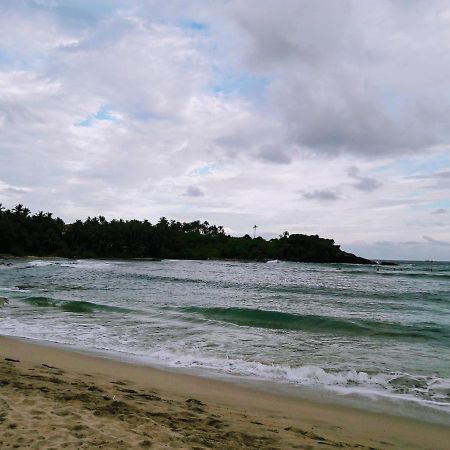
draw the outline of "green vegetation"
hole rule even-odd
[[[324,239],[317,236],[284,233],[277,239],[265,240],[260,237],[253,239],[248,235],[241,237],[232,237],[225,234],[223,227],[199,221],[184,223],[162,218],[154,225],[146,220],[114,220],[108,221],[102,216],[67,224],[60,218],[54,218],[52,214],[42,212],[32,215],[29,210],[21,205],[9,210],[0,205],[0,253],[18,256],[58,256],[84,258],[141,258],[266,260],[275,259],[304,262],[339,262],[368,264],[370,261],[342,251],[331,239]]]

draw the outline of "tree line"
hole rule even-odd
[[[334,240],[321,238],[317,235],[291,234],[285,232],[277,238],[266,240],[260,237],[253,238],[248,235],[237,237],[227,235],[223,227],[199,221],[183,222],[161,218],[154,225],[147,220],[129,220],[115,219],[108,221],[102,216],[80,220],[67,224],[60,217],[53,217],[53,213],[41,211],[33,215],[28,208],[20,204],[11,209],[6,209],[0,203],[0,254],[18,256],[57,256],[73,258],[114,258],[199,259],[267,260],[274,259],[305,262],[359,263],[367,264],[372,262],[341,250]]]

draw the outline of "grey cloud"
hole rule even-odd
[[[349,18],[349,1],[343,1],[338,3],[320,0],[313,2],[306,0],[265,1],[263,8],[258,0],[252,0],[245,2],[231,2],[230,11],[239,26],[246,34],[249,40],[248,54],[249,62],[260,67],[273,67],[288,61],[299,58],[309,63],[317,63],[320,59],[333,54],[337,46],[343,44]]]
[[[446,209],[442,208],[439,208],[435,210],[431,213],[434,214],[438,214],[438,215],[447,213],[448,211]]]
[[[434,245],[443,246],[450,246],[450,242],[447,241],[437,240],[431,237],[427,236],[423,236],[424,240]]]
[[[420,179],[429,180],[435,183],[432,185],[435,187],[447,186],[450,182],[450,171],[441,171],[439,172],[435,172],[430,174],[420,175],[416,175],[406,178],[415,179]]]
[[[352,178],[356,180],[356,182],[352,184],[355,188],[362,191],[371,192],[381,187],[382,183],[374,178],[361,176],[358,169],[353,166],[348,171],[348,175]]]
[[[269,92],[270,108],[285,124],[291,142],[320,154],[351,153],[367,157],[422,151],[430,146],[449,142],[447,119],[450,109],[437,91],[450,89],[450,82],[440,75],[450,70],[450,64],[440,56],[438,48],[446,45],[448,38],[446,25],[439,21],[440,2],[427,4],[416,2],[401,6],[389,2],[373,3],[289,0],[283,1],[267,0],[262,8],[257,0],[245,2],[231,2],[231,15],[246,38],[242,58],[247,70],[273,77]],[[436,88],[430,90],[430,79],[435,80]],[[372,187],[367,183],[361,183],[361,188]],[[413,41],[419,43],[412,48],[408,43]],[[434,20],[425,20],[425,16]]]
[[[430,173],[406,176],[405,178],[411,180],[423,180],[428,182],[426,188],[441,189],[446,189],[450,188],[450,171],[440,171],[436,172]]]
[[[420,241],[405,241],[401,242],[389,241],[380,241],[372,243],[355,243],[347,245],[345,249],[347,250],[366,257],[370,259],[416,260],[435,260],[448,261],[450,257],[450,252],[449,245],[437,245],[438,241],[432,240],[430,241],[426,240]]]
[[[291,162],[291,158],[289,154],[285,150],[281,150],[281,149],[274,146],[265,145],[261,147],[258,153],[258,157],[263,160],[274,163],[279,164],[288,164]]]
[[[382,183],[375,179],[366,177],[363,177],[358,180],[353,186],[357,189],[368,192],[375,191],[373,190],[377,189],[382,186]]]
[[[437,143],[438,139],[432,132],[432,127],[425,126],[427,118],[417,117],[409,112],[394,119],[386,110],[386,106],[379,99],[379,93],[365,87],[359,90],[352,85],[353,74],[333,76],[334,75],[320,75],[321,80],[293,77],[289,75],[287,80],[273,85],[271,93],[271,99],[286,123],[292,140],[299,145],[323,154],[352,153],[370,157],[401,152],[417,151]]]
[[[440,172],[435,172],[427,174],[413,175],[406,178],[415,179],[450,179],[450,171],[438,171]]]
[[[184,194],[185,196],[194,197],[203,197],[204,195],[203,191],[199,188],[195,186],[189,186],[186,190]]]
[[[0,192],[2,192],[6,194],[24,194],[28,192],[29,192],[29,190],[24,188],[20,188],[14,187],[8,186],[10,187],[3,187],[5,188],[0,187]]]
[[[305,192],[303,195],[304,198],[309,200],[330,201],[335,201],[339,199],[339,195],[334,192],[330,190],[316,190],[309,192]]]

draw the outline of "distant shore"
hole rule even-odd
[[[0,402],[2,409],[0,416],[0,446],[5,449],[15,446],[43,448],[101,448],[116,449],[139,448],[285,448],[436,449],[445,449],[450,441],[450,428],[410,420],[354,410],[350,408],[324,405],[267,393],[224,382],[96,357],[7,337],[0,337]]]
[[[203,259],[187,258],[174,258],[130,257],[89,257],[67,256],[59,256],[45,255],[47,256],[29,255],[21,256],[5,254],[0,254],[0,261],[9,259],[16,260],[26,259],[35,260],[41,259],[42,260],[88,260],[121,261],[119,260],[128,261],[143,261],[158,262],[166,260],[195,261],[207,261],[230,262],[253,263],[266,263],[271,261],[284,262],[297,262],[302,263],[302,261],[292,261],[280,259],[270,259],[266,258],[262,259],[223,258],[207,258]],[[398,264],[391,261],[387,262],[383,261],[376,261],[366,260],[371,262],[363,265],[390,265],[394,266]],[[346,263],[330,262],[308,262],[314,264],[344,264]],[[352,265],[356,263],[348,263]]]
[[[15,208],[9,209],[0,208],[0,229],[5,237],[0,242],[0,254],[9,254],[17,256],[33,254],[79,258],[175,259],[264,261],[276,259],[301,262],[371,264],[372,261],[344,251],[331,239],[322,238],[317,235],[293,234],[285,231],[276,238],[266,240],[256,234],[256,224],[254,228],[253,238],[247,234],[241,237],[227,235],[223,226],[212,225],[206,221],[181,222],[161,217],[157,223],[152,224],[147,220],[134,220],[113,219],[109,221],[103,216],[93,217],[66,224],[62,219],[53,217],[52,212],[31,214],[30,210],[19,203]]]

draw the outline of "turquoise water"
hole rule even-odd
[[[113,356],[247,382],[263,383],[266,388],[287,390],[302,396],[316,396],[332,401],[356,402],[359,406],[442,421],[450,420],[450,263],[401,263],[398,267],[291,263],[284,262],[254,263],[195,261],[3,260],[0,264],[0,295],[10,298],[10,305],[0,310],[0,333],[66,345],[89,351],[104,352]]]

